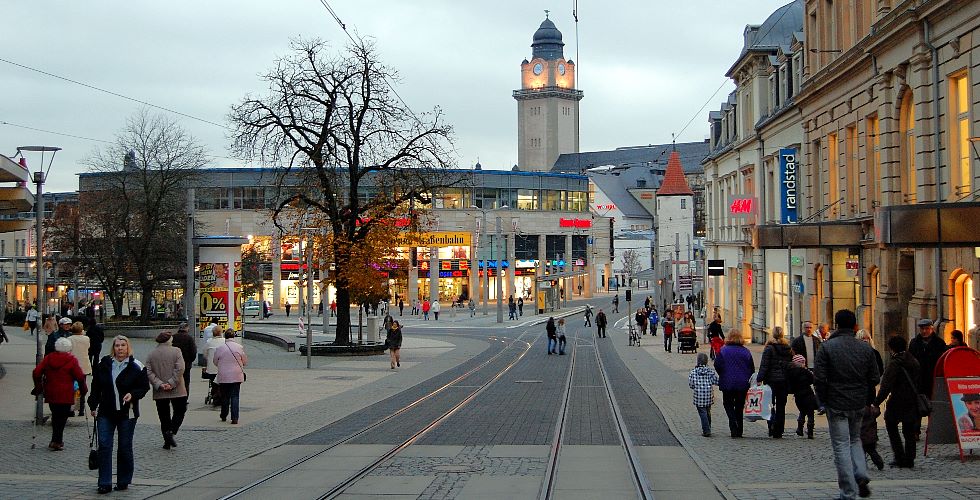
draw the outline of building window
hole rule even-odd
[[[5,256],[6,251],[5,246],[6,248],[5,241],[6,240],[0,240],[0,256]]]
[[[867,158],[866,162],[867,166],[867,181],[868,186],[867,191],[869,203],[869,211],[873,212],[874,208],[880,205],[880,187],[881,170],[880,147],[880,131],[878,118],[875,116],[867,118],[865,131],[866,137]]]
[[[950,133],[949,144],[952,188],[950,192],[951,199],[955,201],[971,193],[973,177],[970,156],[971,146],[969,141],[970,135],[969,107],[970,103],[967,74],[963,72],[950,77],[949,128]]]
[[[828,170],[828,193],[830,197],[827,203],[835,205],[829,211],[829,216],[835,219],[840,212],[839,203],[836,203],[840,200],[839,181],[840,177],[838,151],[838,137],[836,133],[830,133],[827,140],[828,152],[827,164]]]
[[[537,190],[519,189],[518,188],[517,193],[516,207],[520,210],[537,210],[538,208]]]
[[[469,204],[464,203],[464,193],[462,189],[458,188],[446,188],[441,192],[436,194],[433,199],[434,207],[432,208],[441,209],[451,209],[468,208]]]
[[[858,160],[858,142],[857,129],[856,125],[850,125],[845,130],[845,154],[846,192],[848,212],[851,216],[856,216],[860,211],[860,205],[862,197],[860,194],[860,170]]]
[[[540,197],[541,201],[540,204],[542,210],[555,211],[562,210],[560,199],[560,191],[552,190],[540,190]]]
[[[912,91],[907,89],[901,100],[900,113],[901,163],[901,181],[903,198],[906,203],[916,203],[917,197],[916,167],[915,162],[916,155],[915,144],[915,114]]]
[[[771,74],[768,79],[769,89],[769,106],[768,108],[770,113],[776,110],[779,106],[779,102],[778,79],[776,74]]]
[[[971,275],[965,272],[961,269],[957,269],[951,276],[953,315],[953,321],[955,328],[961,331],[966,335],[973,331],[976,326],[973,306],[974,302],[973,291],[973,285]],[[965,338],[969,345],[972,340]]]
[[[825,207],[824,201],[822,179],[822,147],[820,139],[812,141],[810,152],[810,158],[814,167],[810,171],[810,185],[808,189],[811,197],[811,214]]]
[[[497,200],[497,189],[477,188],[474,191],[474,203],[477,208],[486,209],[494,209],[498,207]]]
[[[790,95],[794,95],[798,94],[803,74],[803,56],[800,52],[793,55],[792,70],[792,91]]]
[[[266,208],[265,201],[265,188],[259,187],[247,187],[243,188],[234,188],[235,198],[235,208],[246,209],[262,209]]]
[[[686,209],[686,201],[688,201],[684,198],[683,197],[680,201],[680,208],[682,209]]]

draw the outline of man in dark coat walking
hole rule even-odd
[[[605,338],[606,336],[607,317],[606,316],[602,309],[599,309],[595,319],[597,330],[597,336],[600,338]]]
[[[177,333],[173,336],[171,345],[180,349],[185,366],[183,376],[188,396],[184,396],[185,402],[189,396],[191,371],[197,356],[197,348],[195,340],[188,333],[189,327],[187,323],[180,323]]]
[[[818,398],[827,410],[828,425],[837,473],[841,499],[870,496],[869,479],[861,438],[861,429],[865,408],[873,403],[875,398],[875,388],[880,378],[873,348],[855,337],[856,317],[852,311],[844,309],[836,312],[835,321],[838,328],[817,352],[814,372]]]

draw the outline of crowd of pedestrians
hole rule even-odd
[[[898,468],[913,468],[924,414],[917,403],[920,394],[931,396],[934,369],[940,357],[949,347],[936,335],[932,321],[925,319],[918,321],[918,334],[908,343],[902,335],[891,335],[887,340],[888,364],[871,345],[871,333],[858,329],[856,315],[845,308],[835,314],[836,330],[831,332],[829,324],[803,323],[801,335],[788,343],[782,328],[774,326],[763,350],[758,371],[751,353],[744,345],[744,336],[736,329],[730,329],[715,357],[713,370],[708,366],[706,354],[699,354],[689,379],[703,435],[711,436],[710,406],[713,402],[712,384],[719,387],[732,438],[743,437],[743,411],[751,387],[766,385],[771,395],[771,414],[767,419],[769,436],[774,439],[783,438],[788,395],[792,393],[798,412],[796,435],[814,440],[815,414],[826,414],[841,499],[871,496],[868,460],[880,471],[885,467],[885,461],[878,449],[878,419],[882,414],[879,406],[888,401],[883,417],[893,458],[888,465]],[[720,316],[709,327],[715,337],[721,329]]]

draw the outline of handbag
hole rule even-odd
[[[247,379],[247,375],[245,371],[243,366],[239,360],[237,356],[230,348],[231,347],[226,344],[225,346],[231,353],[234,359],[235,359],[239,366],[242,372],[243,376],[243,382],[248,380]]]
[[[90,433],[90,451],[88,457],[88,466],[89,470],[95,470],[99,468],[98,449],[98,442],[96,438],[97,434],[97,420],[93,420],[93,427]],[[86,422],[88,420],[86,412]]]
[[[910,385],[916,392],[916,408],[920,417],[926,417],[930,415],[932,411],[932,406],[931,402],[927,396],[919,392],[917,386],[912,379],[908,372],[902,367],[898,367],[901,369]]]

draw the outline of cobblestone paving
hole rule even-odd
[[[494,351],[487,352],[486,338],[465,339],[460,336],[452,340],[463,346],[450,355],[430,359],[411,374],[406,373],[396,380],[381,379],[367,390],[353,390],[283,411],[276,416],[234,427],[200,429],[184,428],[177,437],[179,447],[168,452],[161,449],[157,419],[151,402],[144,405],[135,436],[136,478],[152,479],[151,484],[135,484],[127,493],[114,493],[113,498],[142,498],[162,490],[161,484],[192,479],[238,459],[247,457],[348,415],[354,410],[368,407],[391,396],[412,392],[413,380],[431,379],[416,386],[414,390],[424,392],[429,385],[458,376],[468,363],[476,363]],[[96,475],[86,467],[87,447],[87,427],[83,419],[73,417],[65,430],[65,452],[51,452],[45,448],[51,427],[38,428],[37,449],[31,450],[32,425],[23,420],[0,420],[0,439],[4,459],[0,479],[0,498],[95,498]],[[295,353],[286,353],[275,347],[254,344],[249,346],[250,367],[284,368],[305,367],[305,360]],[[153,342],[136,341],[137,356],[144,358]],[[344,425],[349,432],[365,422],[346,420]],[[198,411],[201,394],[193,395],[191,411]],[[322,364],[336,363],[336,360],[315,360]],[[264,352],[270,356],[264,359],[260,352]]]
[[[759,499],[774,498],[829,498],[837,495],[836,476],[825,418],[818,416],[815,441],[799,438],[791,432],[782,440],[769,439],[765,422],[745,423],[745,439],[734,440],[727,437],[727,420],[720,402],[720,393],[716,393],[716,404],[712,407],[714,436],[706,439],[700,435],[700,425],[691,401],[691,392],[687,385],[687,374],[695,363],[695,355],[667,353],[655,345],[646,345],[640,349],[628,347],[625,330],[612,332],[609,339],[625,363],[662,410],[683,444],[729,498]],[[980,482],[976,481],[980,468],[980,456],[970,457],[966,463],[960,463],[956,445],[930,445],[930,457],[921,457],[921,442],[915,470],[885,468],[882,472],[871,467],[872,488],[878,498],[977,498],[980,494]],[[879,420],[879,451],[888,463],[892,458],[883,423]],[[787,429],[795,429],[796,409],[791,400],[787,406]],[[758,364],[762,346],[752,346]],[[703,346],[699,352],[708,352]]]
[[[547,458],[515,457],[489,457],[492,446],[467,446],[454,457],[394,457],[372,472],[371,476],[433,476],[437,478],[421,493],[420,498],[433,499],[452,499],[457,497],[470,477],[475,474],[483,476],[543,476],[547,465]]]

